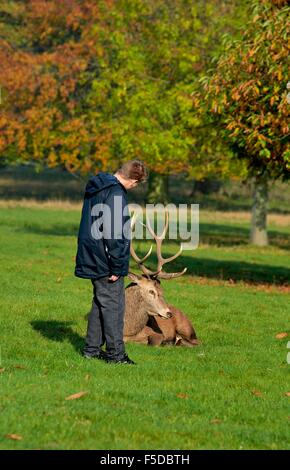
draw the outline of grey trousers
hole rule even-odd
[[[108,355],[116,358],[120,357],[124,354],[125,350],[123,339],[125,304],[124,276],[120,276],[116,282],[108,281],[109,276],[98,279],[92,279],[93,289],[93,293],[92,308],[88,318],[88,325],[87,329],[85,353],[93,353],[100,350],[103,345],[106,344],[106,351]]]

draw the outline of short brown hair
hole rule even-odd
[[[127,179],[137,180],[139,183],[147,180],[147,170],[144,163],[142,161],[138,160],[133,160],[123,163],[122,165],[118,170],[117,172]]]

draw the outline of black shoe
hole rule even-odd
[[[106,360],[106,353],[104,351],[100,350],[92,353],[86,352],[84,350],[83,355],[83,357],[87,359],[95,359]]]
[[[124,354],[124,355],[118,358],[111,357],[107,357],[106,360],[107,363],[121,364],[125,364],[136,365],[136,363],[132,360],[129,358],[127,354]]]

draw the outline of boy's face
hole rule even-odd
[[[138,180],[133,180],[131,179],[126,181],[126,185],[125,185],[127,190],[129,190],[135,188],[138,184]]]

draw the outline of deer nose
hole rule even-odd
[[[169,310],[166,315],[167,318],[171,318],[172,316],[172,314]]]

